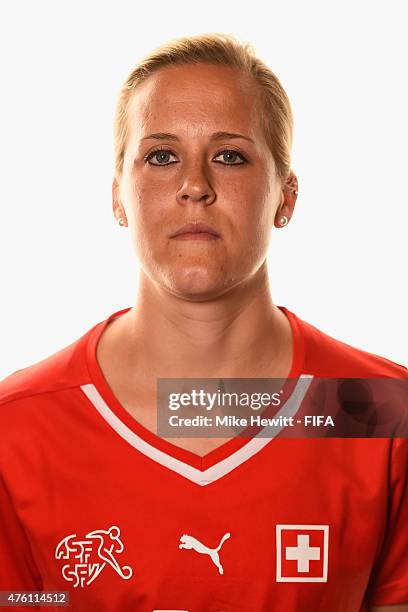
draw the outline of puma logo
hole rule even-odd
[[[181,544],[179,544],[179,549],[193,549],[197,552],[203,554],[208,554],[218,569],[220,574],[225,573],[219,559],[219,555],[218,553],[224,541],[230,538],[231,533],[225,533],[222,538],[217,548],[213,549],[208,547],[195,538],[187,534],[183,534],[180,539]]]

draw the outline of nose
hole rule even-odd
[[[188,166],[183,175],[182,184],[177,194],[177,202],[184,205],[188,204],[190,202],[197,203],[201,203],[207,206],[212,204],[216,197],[215,192],[210,183],[206,169],[202,163],[198,161],[197,162]]]

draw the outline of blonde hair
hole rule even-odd
[[[117,177],[121,177],[128,134],[128,108],[133,93],[138,84],[162,67],[178,64],[206,63],[230,66],[253,78],[260,85],[262,102],[261,118],[265,133],[266,141],[275,161],[278,176],[284,184],[289,174],[291,163],[290,155],[293,135],[293,115],[288,97],[279,80],[267,65],[257,57],[251,44],[241,42],[232,35],[221,33],[206,33],[193,36],[176,38],[155,49],[141,60],[127,78],[120,92],[117,104],[114,125],[115,171]]]

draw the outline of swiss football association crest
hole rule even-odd
[[[112,525],[108,530],[96,530],[88,533],[82,538],[75,534],[71,534],[62,539],[56,547],[55,558],[67,561],[61,569],[63,577],[75,587],[79,586],[83,587],[88,585],[94,581],[107,564],[111,566],[122,579],[129,579],[132,575],[132,569],[128,566],[121,566],[116,556],[125,549],[120,537],[120,528]]]
[[[276,582],[327,582],[329,542],[329,525],[288,525],[276,525]]]

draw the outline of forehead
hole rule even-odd
[[[232,67],[207,64],[196,64],[192,65],[181,65],[161,68],[136,87],[129,104],[128,113],[129,131],[135,137],[156,130],[168,131],[172,128],[198,134],[218,129],[227,131],[240,130],[256,138],[260,129],[259,112],[260,87],[254,80]]]

